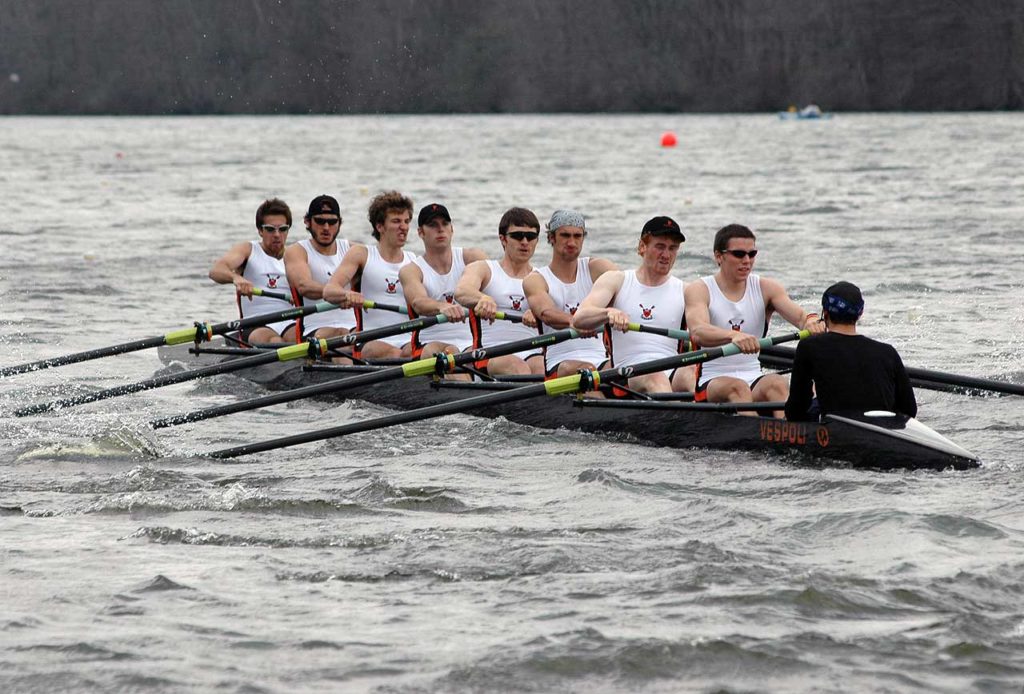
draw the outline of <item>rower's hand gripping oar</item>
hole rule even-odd
[[[512,342],[455,354],[439,353],[431,357],[346,378],[236,402],[154,420],[149,423],[155,429],[204,420],[229,414],[246,411],[320,395],[335,394],[358,387],[409,377],[446,374],[455,372],[460,366],[491,358],[544,347],[578,337],[579,333],[571,328]]]
[[[602,371],[588,370],[572,375],[548,380],[541,384],[531,385],[408,411],[388,416],[282,438],[215,451],[207,455],[216,458],[229,458],[368,431],[472,410],[481,407],[489,407],[545,395],[557,395],[595,390],[604,382],[618,378],[628,378],[673,368],[681,367],[739,353],[740,349],[733,342],[726,345],[671,356],[631,366],[608,369]],[[759,343],[763,347],[804,338],[810,335],[809,331],[804,331],[773,337],[762,338]]]
[[[22,408],[14,411],[14,415],[20,417],[87,403],[209,376],[236,371],[278,361],[288,361],[309,356],[322,356],[332,349],[421,329],[448,321],[443,314],[421,318],[378,328],[325,339],[315,339],[274,350],[268,350],[252,356],[223,362],[193,370],[160,376],[140,382],[118,386],[104,390]]]
[[[264,325],[271,323],[336,309],[337,305],[322,301],[314,304],[214,324],[197,322],[192,326],[163,335],[101,348],[14,366],[0,368],[0,377],[18,374],[152,348],[194,342],[198,343],[210,340],[213,336]]]

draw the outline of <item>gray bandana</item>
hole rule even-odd
[[[547,231],[555,231],[560,228],[568,226],[577,227],[581,228],[585,230],[585,222],[583,214],[573,210],[567,209],[559,209],[553,213],[547,225]]]

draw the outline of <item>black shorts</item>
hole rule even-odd
[[[248,343],[251,334],[256,330],[267,326],[254,326],[254,327],[243,330],[239,333],[239,338],[244,342]],[[284,337],[286,333],[295,329],[295,322],[291,322],[278,333],[279,336]]]

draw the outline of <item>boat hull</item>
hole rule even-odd
[[[475,416],[502,417],[520,424],[544,428],[562,428],[601,435],[653,446],[758,451],[788,454],[792,459],[873,469],[967,469],[979,465],[975,456],[913,419],[898,415],[827,417],[825,422],[793,422],[767,417],[740,416],[686,403],[657,401],[612,401],[566,396],[536,398],[470,411]],[[337,394],[338,399],[361,400],[405,411],[456,400],[494,390],[512,388],[515,384],[440,382],[421,377],[412,379],[401,379],[348,389]],[[309,368],[297,362],[278,362],[236,373],[271,390],[287,390],[351,377],[351,369]],[[235,356],[198,351],[186,345],[160,348],[160,360],[192,369]]]

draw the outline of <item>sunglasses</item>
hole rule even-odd
[[[340,223],[342,219],[338,218],[333,218],[313,217],[312,220],[315,223],[321,226],[332,226]]]
[[[746,251],[747,250],[731,249],[727,249],[720,252],[724,254],[729,254],[738,259],[741,259],[748,256],[752,259],[754,259],[758,253],[757,249]]]
[[[269,233],[278,232],[283,233],[287,233],[290,228],[289,224],[276,225],[266,224],[262,224],[260,227],[262,231]]]
[[[518,241],[532,241],[538,239],[539,235],[539,232],[516,231],[507,233],[507,236],[512,239]]]

